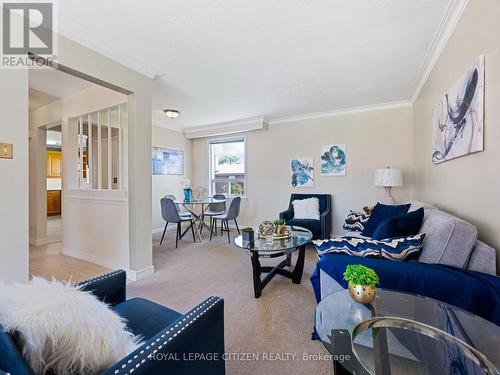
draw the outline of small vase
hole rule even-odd
[[[191,201],[191,192],[192,192],[191,188],[185,188],[184,190],[183,188],[184,196],[184,201],[187,202]]]
[[[285,225],[279,225],[277,226],[276,227],[276,234],[280,236],[284,235],[285,233],[285,229],[286,231]]]
[[[364,304],[371,304],[374,300],[376,296],[376,288],[368,285],[356,285],[349,283],[348,289],[349,293],[353,300],[359,303]]]
[[[248,242],[254,242],[254,232],[244,232],[246,231],[242,232],[242,237],[243,241]]]

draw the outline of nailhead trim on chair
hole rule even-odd
[[[171,328],[166,331],[152,343],[146,346],[145,350],[140,351],[139,355],[134,355],[134,357],[121,366],[121,369],[114,370],[114,374],[118,374],[122,372],[127,372],[127,367],[130,365],[131,368],[128,371],[129,374],[133,373],[138,368],[145,363],[147,359],[151,359],[150,356],[157,353],[160,350],[175,337],[189,326],[200,317],[208,311],[215,305],[223,299],[219,297],[210,297],[203,303],[197,307],[190,313],[184,316],[182,320],[177,323]],[[175,332],[170,333],[169,337],[155,349],[153,348],[172,331],[185,322],[193,315],[197,315]],[[141,359],[136,364],[132,363],[134,359]],[[203,309],[203,311],[199,312],[197,311]],[[149,351],[149,354],[144,352]]]
[[[104,274],[97,277],[85,280],[80,282],[74,285],[81,286],[94,282],[109,278],[119,273],[124,272],[121,270],[116,270],[118,271],[113,271],[109,273]]]

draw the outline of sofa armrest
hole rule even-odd
[[[126,299],[126,272],[122,270],[111,272],[100,276],[77,283],[76,286],[79,286],[81,290],[90,292],[96,296],[100,300],[112,306],[116,305],[125,301]]]
[[[281,212],[280,211],[279,218],[285,220],[285,222],[289,221],[289,220],[293,219],[294,215],[293,209],[294,208],[290,207],[285,211]]]
[[[131,373],[140,374],[197,374],[220,375],[225,374],[224,351],[224,318],[223,313],[224,303],[221,297],[210,297],[153,337],[132,353],[101,374],[102,375],[123,375]]]
[[[470,270],[496,275],[496,253],[495,249],[478,240],[473,250],[469,260],[466,268]]]

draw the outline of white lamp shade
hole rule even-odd
[[[402,173],[400,169],[388,168],[382,169],[376,169],[374,177],[374,182],[375,186],[390,187],[395,187],[403,185],[403,180]]]

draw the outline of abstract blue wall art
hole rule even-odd
[[[346,146],[343,144],[335,144],[337,145],[322,146],[321,151],[322,151],[321,160],[321,176],[345,176],[346,158]]]
[[[314,187],[314,167],[313,158],[291,158],[291,183],[292,187]]]
[[[465,155],[483,150],[484,128],[484,56],[480,56],[469,68],[459,82],[447,92],[434,109],[433,118],[433,151],[432,158],[434,165],[439,163]]]
[[[165,148],[153,147],[152,150],[152,169],[153,175],[184,175],[184,152],[180,150],[166,149]]]

